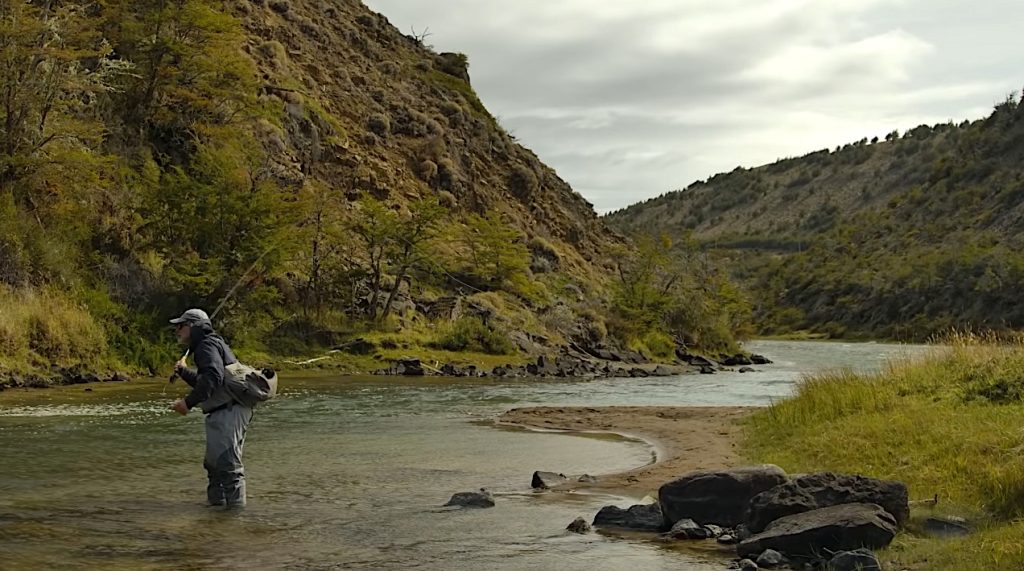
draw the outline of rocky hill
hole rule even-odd
[[[954,328],[1017,329],[1024,327],[1024,316],[1015,297],[1024,283],[1024,256],[1019,255],[1024,224],[1024,108],[1011,96],[983,120],[927,126],[829,149],[751,169],[737,169],[608,215],[608,222],[627,233],[691,231],[707,251],[724,260],[756,299],[757,317],[762,333],[785,333],[806,330],[832,335],[919,339]]]
[[[214,310],[227,300],[215,322],[246,354],[267,357],[354,346],[378,360],[435,351],[515,360],[517,351],[550,352],[574,340],[598,347],[605,343],[673,357],[672,335],[728,346],[733,319],[718,316],[720,304],[707,303],[666,329],[663,318],[682,293],[664,291],[655,312],[644,297],[618,296],[615,281],[636,250],[597,217],[590,204],[503,129],[474,93],[466,55],[435,52],[355,0],[234,0],[180,0],[156,4],[127,0],[60,4],[33,2],[12,4],[0,28],[11,53],[0,65],[6,118],[0,131],[0,304],[9,314],[0,324],[0,375],[5,371],[47,371],[51,366],[140,364],[154,372],[172,362],[176,353],[165,320],[190,305]],[[640,300],[629,315],[612,307]],[[699,279],[692,278],[685,291],[702,292]],[[698,333],[713,321],[714,337]]]

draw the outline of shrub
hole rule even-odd
[[[388,117],[381,113],[374,113],[369,116],[367,125],[371,132],[380,137],[385,137],[390,133],[391,127],[390,121]]]
[[[451,351],[471,351],[498,355],[511,354],[514,349],[505,332],[489,328],[481,319],[474,317],[462,317],[453,324],[443,329],[438,337],[430,346]]]
[[[519,199],[528,199],[539,189],[539,183],[537,177],[533,170],[523,165],[518,165],[512,170],[509,180],[509,187],[511,192]]]

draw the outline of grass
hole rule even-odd
[[[112,365],[107,356],[108,343],[102,328],[84,308],[75,304],[58,292],[46,290],[15,290],[0,286],[0,371],[47,373],[50,365],[70,366],[78,364],[89,364]]]
[[[778,403],[752,416],[745,427],[744,454],[753,461],[774,463],[793,473],[829,470],[904,481],[913,499],[941,498],[934,511],[965,516],[983,529],[965,540],[936,540],[916,533],[914,523],[882,557],[898,562],[896,568],[927,569],[987,569],[1024,567],[1024,457],[1024,346],[1019,341],[1001,344],[969,337],[956,337],[924,359],[893,361],[878,374],[859,374],[840,370],[803,379],[794,398]],[[915,509],[916,519],[930,516],[933,509]]]

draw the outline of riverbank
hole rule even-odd
[[[569,488],[602,491],[638,498],[655,493],[660,485],[688,471],[702,469],[719,469],[738,465],[742,461],[738,446],[742,436],[742,421],[758,410],[752,407],[537,407],[510,410],[499,417],[498,423],[528,428],[585,432],[611,432],[649,442],[656,450],[657,460],[651,464],[630,471],[602,476],[592,483],[570,483]]]
[[[1024,569],[1024,431],[1020,422],[1024,415],[1024,345],[980,345],[971,340],[953,340],[949,347],[915,358],[896,359],[875,373],[832,372],[815,374],[798,384],[795,396],[764,408],[707,409],[670,407],[544,408],[512,410],[500,417],[500,422],[535,428],[612,432],[647,440],[659,450],[658,462],[628,472],[603,476],[596,485],[568,484],[572,489],[595,488],[640,498],[687,471],[766,463],[776,464],[790,474],[829,471],[902,481],[907,484],[913,508],[907,528],[879,556],[893,569],[926,570],[995,569]],[[962,537],[937,537],[929,518],[961,520],[970,532]]]

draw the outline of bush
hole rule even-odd
[[[505,332],[491,329],[478,318],[474,317],[463,317],[448,327],[444,328],[436,340],[430,346],[450,351],[468,351],[499,355],[511,354],[515,350]]]
[[[88,312],[71,302],[62,294],[50,291],[39,294],[0,289],[0,305],[3,309],[0,325],[0,356],[13,360],[23,358],[30,352],[35,354],[39,359],[52,364],[66,365],[91,361],[102,355],[107,349],[107,340],[102,329]]]
[[[517,165],[510,174],[509,183],[509,187],[512,193],[520,199],[527,199],[533,196],[539,187],[539,182],[536,175],[532,169],[522,165]]]
[[[391,132],[391,126],[389,118],[385,115],[381,113],[374,113],[369,116],[367,126],[372,133],[380,137],[385,137]]]
[[[676,345],[672,338],[668,335],[664,333],[656,331],[651,331],[644,336],[641,341],[648,350],[651,356],[659,359],[670,360],[674,357]]]

